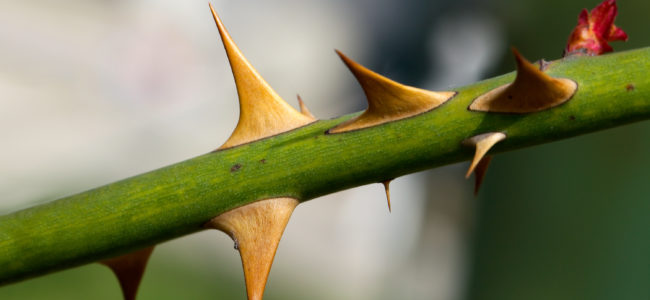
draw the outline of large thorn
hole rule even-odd
[[[468,178],[488,151],[497,143],[505,139],[506,135],[500,132],[491,132],[471,137],[463,141],[463,144],[467,146],[472,146],[476,148],[474,157],[470,166],[466,174],[466,178]]]
[[[149,258],[154,248],[153,246],[117,257],[105,260],[100,262],[111,269],[119,281],[123,294],[124,300],[132,300],[136,299],[137,292]]]
[[[258,300],[262,299],[267,280],[276,250],[285,228],[294,209],[299,202],[292,198],[275,198],[252,203],[229,211],[218,216],[209,221],[205,226],[223,231],[235,241],[235,248],[239,250],[243,266],[248,298],[250,300]]]
[[[571,79],[561,78],[553,78],[541,71],[540,67],[527,61],[514,47],[512,50],[516,59],[517,69],[517,74],[513,83],[504,85],[490,91],[478,97],[470,104],[469,109],[476,111],[496,112],[503,113],[530,113],[545,110],[559,105],[571,99],[577,89],[577,83]]]
[[[249,63],[229,35],[221,21],[210,3],[210,8],[217,26],[232,69],[239,97],[240,111],[239,120],[237,126],[230,137],[219,149],[225,149],[284,132],[314,122],[314,118],[301,114],[283,100],[277,94]]]
[[[387,201],[389,212],[389,213],[392,212],[391,206],[390,191],[390,187],[389,189],[390,182],[394,179],[390,179],[382,182],[383,186],[384,185]]]
[[[434,109],[453,97],[457,93],[452,91],[438,92],[434,92],[403,85],[380,75],[370,70],[355,62],[336,49],[337,53],[348,67],[357,79],[365,93],[368,103],[368,109],[358,117],[341,124],[329,130],[330,133],[338,133],[365,128],[417,115]]]

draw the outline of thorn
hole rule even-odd
[[[497,143],[505,139],[506,135],[500,132],[491,132],[471,137],[463,141],[463,144],[467,146],[474,146],[476,149],[474,157],[468,170],[466,174],[466,178],[468,178],[488,151]]]
[[[239,98],[240,112],[238,124],[230,137],[219,149],[225,149],[284,132],[310,123],[316,120],[297,111],[283,100],[268,84],[251,65],[240,51],[226,30],[219,17],[210,3],[211,10],[225,48],[235,81]]]
[[[470,104],[469,109],[475,111],[495,112],[504,113],[516,113],[520,114],[536,112],[548,109],[562,104],[571,99],[577,89],[577,83],[571,79],[561,78],[553,78],[541,71],[539,67],[529,62],[514,48],[512,49],[517,65],[517,74],[513,83],[500,86],[478,97]]]
[[[390,182],[394,179],[390,179],[382,182],[383,186],[384,185],[387,201],[389,212],[390,214],[392,211],[391,206],[390,195],[390,191],[389,186]]]
[[[406,118],[420,114],[434,109],[453,97],[457,93],[452,91],[439,92],[435,92],[403,85],[380,75],[370,70],[355,62],[336,49],[336,52],[351,71],[358,81],[365,93],[368,103],[368,107],[364,113],[357,117],[341,124],[329,130],[330,133],[338,133],[370,127],[389,122]]]
[[[300,111],[302,114],[310,118],[315,119],[316,119],[314,115],[309,111],[304,102],[299,94],[298,93],[297,98],[299,103]]]
[[[489,165],[493,157],[494,156],[488,155],[486,155],[479,161],[474,171],[475,177],[475,184],[474,193],[475,197],[477,195],[484,178],[487,171]]]
[[[294,209],[299,202],[292,198],[276,198],[255,202],[229,211],[214,218],[207,223],[205,227],[221,230],[230,236],[235,242],[241,256],[247,290],[248,300],[255,300],[262,299],[269,272],[280,240],[284,230]]]
[[[144,273],[148,260],[154,248],[153,246],[117,257],[101,261],[99,262],[105,265],[111,269],[117,278],[120,284],[122,290],[123,296],[125,300],[135,300],[140,282]]]

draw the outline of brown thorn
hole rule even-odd
[[[562,104],[570,100],[577,90],[577,83],[571,79],[563,78],[554,78],[548,75],[541,70],[546,68],[529,62],[514,48],[512,48],[517,67],[517,73],[514,82],[496,88],[478,97],[470,104],[469,109],[475,111],[497,112],[504,113],[530,113],[545,110]]]
[[[394,179],[390,179],[382,182],[383,186],[384,185],[387,201],[389,212],[390,214],[392,211],[391,206],[390,191],[390,187],[389,189],[390,182]]]
[[[488,155],[487,155],[481,159],[477,165],[474,171],[475,179],[475,184],[474,193],[475,197],[477,195],[484,178],[487,171],[489,165],[493,157],[494,156]]]
[[[466,178],[468,178],[474,170],[478,164],[488,151],[497,143],[505,139],[506,135],[500,132],[491,132],[489,133],[481,134],[467,139],[463,141],[463,144],[467,146],[473,146],[476,148],[474,157],[468,170],[466,174]]]
[[[435,92],[408,86],[398,83],[374,72],[366,68],[352,60],[336,49],[336,52],[356,78],[364,91],[368,102],[368,107],[365,112],[353,119],[343,123],[329,130],[330,133],[337,133],[370,127],[393,121],[411,117],[432,110],[452,98],[457,93],[451,91],[439,92]]]
[[[292,198],[275,198],[255,202],[226,212],[214,218],[204,225],[205,227],[221,230],[230,236],[235,242],[236,249],[240,252],[248,296],[248,300],[258,300],[262,299],[267,280],[278,245],[292,212],[299,202]]]
[[[299,103],[300,111],[302,114],[313,119],[316,119],[314,115],[311,113],[307,107],[299,94],[298,93],[297,98]]]
[[[229,60],[237,89],[239,99],[240,113],[238,123],[231,136],[219,149],[225,149],[284,132],[314,122],[314,118],[301,114],[283,100],[268,84],[252,66],[241,52],[234,42],[210,3],[211,10]]]
[[[153,246],[133,252],[117,257],[101,261],[99,262],[105,265],[111,269],[117,278],[120,284],[122,290],[123,296],[125,300],[135,300],[139,286],[145,270],[149,258],[154,248]]]

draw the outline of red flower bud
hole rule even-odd
[[[578,19],[578,24],[571,34],[568,41],[564,56],[574,55],[574,54],[597,55],[613,51],[612,47],[607,42],[620,40],[627,41],[628,37],[624,31],[613,24],[617,13],[616,0],[606,0],[589,12],[585,9],[582,10]]]

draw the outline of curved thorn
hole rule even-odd
[[[357,117],[341,124],[329,130],[330,133],[338,133],[370,127],[393,121],[402,119],[417,115],[434,109],[453,97],[457,93],[451,91],[439,92],[435,92],[403,85],[378,74],[353,61],[338,50],[336,52],[356,78],[364,91],[368,102],[368,108],[364,113]]]
[[[477,165],[474,171],[475,177],[475,182],[474,195],[476,196],[478,193],[481,186],[486,173],[493,156],[489,155],[487,155],[481,159]]]
[[[506,135],[500,132],[492,132],[478,135],[467,139],[463,141],[463,144],[469,146],[474,146],[476,149],[474,157],[468,170],[466,174],[466,178],[468,178],[481,160],[489,150],[491,148],[497,143],[505,139]]]

